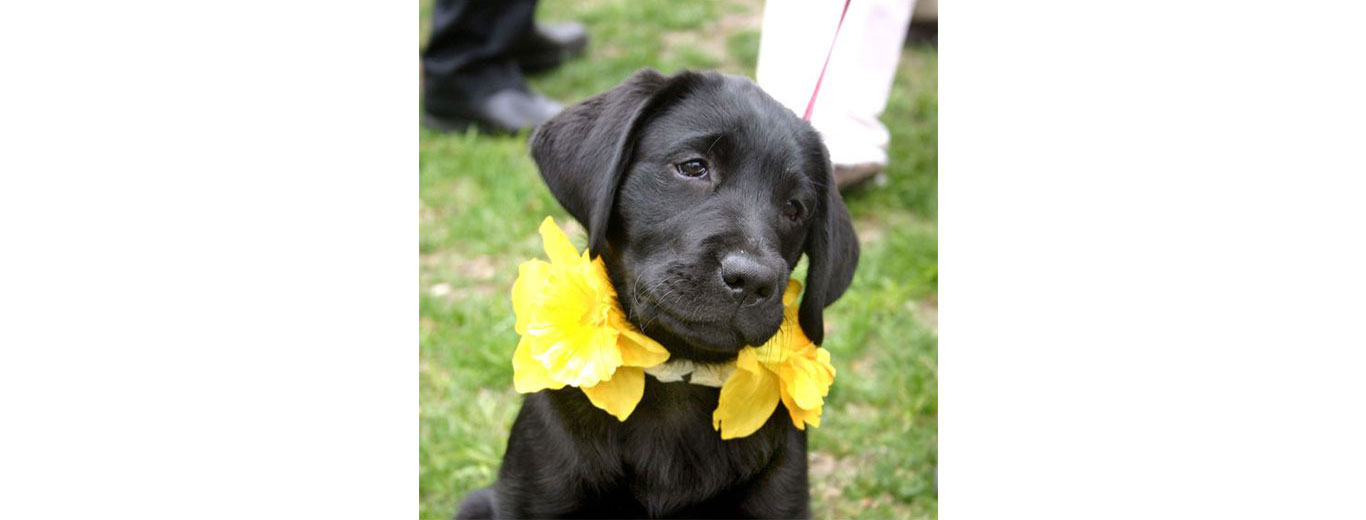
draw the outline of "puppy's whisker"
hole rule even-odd
[[[650,287],[645,287],[644,284],[638,282],[633,284],[632,289],[632,294],[633,302],[639,305],[641,300],[640,299],[642,292],[648,295],[658,288],[663,283],[662,281]],[[640,311],[635,314],[640,314]]]
[[[670,281],[671,280],[667,277],[658,282],[654,285],[644,290],[647,295],[653,294],[657,289]],[[641,317],[639,312],[637,312],[637,318],[639,321],[636,326],[643,330],[651,324],[655,320],[646,320],[645,318]],[[655,298],[657,305],[662,304],[662,298]],[[669,292],[672,292],[672,286]]]
[[[656,305],[661,308],[672,305],[668,303],[668,298],[672,295],[677,295],[681,300],[682,294],[678,292],[676,286],[670,286],[668,290],[661,296],[656,299]],[[660,313],[656,313],[655,318],[649,323],[657,322]]]
[[[633,281],[631,284],[630,289],[632,305],[632,312],[638,317],[641,311],[640,304],[639,293],[641,284],[637,281]]]
[[[717,136],[717,137],[709,146],[706,153],[710,154],[715,145],[720,141],[725,134],[721,134]]]

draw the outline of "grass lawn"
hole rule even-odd
[[[937,53],[930,47],[906,48],[888,109],[882,119],[893,133],[887,184],[845,194],[864,250],[852,287],[825,315],[831,330],[825,341],[838,371],[820,426],[810,434],[810,477],[815,518],[935,518],[934,469],[937,463]],[[511,354],[517,342],[509,293],[519,262],[543,255],[535,228],[546,214],[562,223],[573,222],[545,188],[528,154],[525,136],[447,135],[422,130],[420,141],[420,517],[447,520],[464,493],[494,481],[510,425],[522,401],[512,388]],[[592,39],[586,56],[531,82],[536,89],[567,104],[605,90],[647,65],[666,73],[686,68],[716,69],[752,77],[757,51],[761,1],[671,2],[664,0],[543,0],[539,20],[578,20],[588,25]],[[423,0],[420,27],[424,40],[429,28],[430,0]]]

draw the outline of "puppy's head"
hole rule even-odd
[[[823,339],[822,310],[848,288],[857,262],[858,247],[847,210],[833,182],[829,157],[816,131],[745,78],[713,73],[684,72],[669,77],[644,69],[613,89],[571,107],[536,130],[531,142],[532,154],[555,197],[588,231],[590,252],[605,257],[621,301],[634,322],[680,357],[716,361],[734,356],[742,346],[761,344],[776,332],[782,320],[782,295],[790,272],[804,253],[810,259],[799,321],[807,336],[819,345]]]

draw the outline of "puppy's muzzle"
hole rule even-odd
[[[737,305],[734,324],[736,330],[748,345],[760,345],[776,332],[782,321],[781,293],[785,288],[786,265],[778,258],[755,257],[744,253],[734,252],[725,255],[720,262],[719,277],[724,290],[728,291]]]

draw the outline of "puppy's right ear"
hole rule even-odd
[[[609,219],[618,186],[631,159],[636,135],[651,114],[677,94],[689,73],[682,73],[670,78],[650,69],[643,69],[612,89],[572,106],[538,127],[531,137],[531,152],[543,178],[560,204],[588,230],[590,254],[595,257],[602,253]]]

